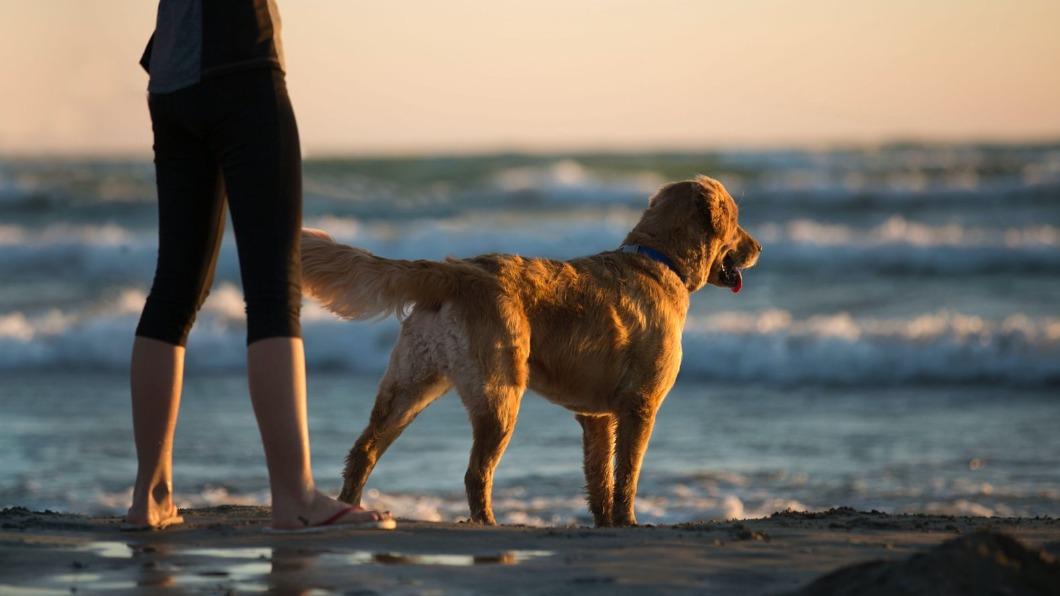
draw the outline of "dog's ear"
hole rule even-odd
[[[729,228],[735,220],[734,203],[726,198],[728,193],[720,182],[712,178],[699,174],[693,182],[697,185],[701,199],[698,204],[700,210],[704,216],[704,221],[709,232],[720,233]]]

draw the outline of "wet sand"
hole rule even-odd
[[[910,562],[929,567],[944,579],[973,570],[997,566],[1020,582],[1036,573],[1011,593],[1060,593],[1060,566],[1052,558],[1060,554],[1060,520],[891,515],[842,509],[813,514],[781,513],[764,519],[619,529],[492,527],[399,520],[398,531],[337,530],[324,533],[280,536],[264,533],[269,514],[266,508],[227,506],[185,511],[186,525],[161,532],[120,533],[117,518],[87,517],[13,508],[0,512],[0,593],[61,594],[92,592],[234,593],[265,591],[287,594],[335,593],[350,594],[564,594],[694,593],[699,594],[773,594],[804,590],[818,595],[852,589],[862,580],[880,582],[880,574],[907,576]],[[961,545],[971,559],[936,564],[931,557],[915,556],[961,536],[986,542]],[[850,568],[813,585],[814,580],[832,571],[870,561],[882,562]],[[1016,539],[1018,543],[991,546],[1006,535]]]

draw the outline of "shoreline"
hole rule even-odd
[[[284,593],[418,594],[428,592],[474,594],[503,592],[600,594],[646,593],[784,594],[803,589],[806,594],[838,594],[827,582],[839,582],[848,589],[859,580],[879,582],[889,568],[917,560],[920,565],[954,544],[965,547],[973,559],[930,564],[929,569],[953,580],[953,574],[972,576],[992,570],[998,560],[1020,561],[1019,568],[1000,566],[1000,581],[1014,594],[1052,593],[1034,586],[1050,586],[1060,593],[1060,518],[983,518],[858,512],[847,507],[816,513],[781,512],[762,519],[628,528],[491,526],[401,520],[395,532],[344,529],[314,534],[278,535],[265,533],[270,511],[265,507],[231,506],[184,510],[186,525],[159,532],[125,533],[118,530],[119,517],[91,517],[18,508],[0,511],[0,590],[35,594],[105,591],[112,594],[174,588],[178,592],[274,591]],[[906,584],[915,573],[904,568],[899,573]],[[813,581],[842,568],[822,585]],[[956,538],[970,543],[939,544]]]

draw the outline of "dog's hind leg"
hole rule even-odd
[[[583,430],[584,469],[589,506],[597,527],[612,526],[613,494],[614,488],[613,461],[615,450],[615,434],[616,420],[614,416],[608,415],[599,416],[575,415]]]
[[[465,485],[471,516],[471,521],[488,525],[496,525],[492,509],[492,488],[494,472],[513,434],[524,387],[504,386],[477,391],[469,395],[462,391],[461,396],[468,408],[473,432],[473,441],[469,463],[465,478]]]
[[[431,365],[430,360],[417,350],[408,350],[409,345],[413,343],[404,334],[392,354],[388,369],[380,385],[369,423],[347,455],[344,473],[344,484],[339,499],[352,504],[359,504],[363,487],[379,459],[391,444],[422,410],[449,389],[450,383],[447,377]]]

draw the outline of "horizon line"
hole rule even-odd
[[[472,157],[506,155],[546,156],[551,155],[628,155],[662,153],[685,154],[701,154],[739,152],[828,151],[881,149],[906,145],[928,147],[1006,147],[1029,146],[1045,148],[1060,144],[1060,133],[1017,137],[976,137],[958,138],[900,135],[874,140],[866,139],[850,139],[791,141],[741,141],[697,144],[680,142],[664,143],[619,144],[591,143],[565,145],[531,144],[488,144],[361,148],[323,147],[302,152],[304,161],[321,161],[335,159],[349,159],[443,157]],[[15,160],[51,158],[65,160],[143,160],[152,158],[151,149],[104,149],[100,150],[54,149],[10,150],[0,149],[0,160]]]

